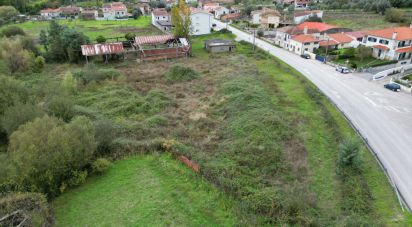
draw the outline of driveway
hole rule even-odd
[[[389,176],[398,189],[405,203],[412,208],[412,95],[403,92],[397,93],[384,89],[382,84],[366,80],[362,77],[351,74],[341,74],[336,72],[333,67],[324,64],[318,61],[304,59],[299,56],[280,48],[278,48],[262,40],[256,38],[255,42],[257,46],[282,60],[300,72],[310,80],[336,104],[345,114],[368,142],[386,169]],[[252,35],[248,34],[219,21],[214,21],[218,28],[227,28],[241,40],[252,43],[253,39]]]

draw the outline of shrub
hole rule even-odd
[[[75,93],[77,90],[77,82],[72,73],[70,72],[72,71],[68,71],[64,76],[64,77],[61,84],[63,88],[64,88],[70,93]]]
[[[225,28],[224,28],[219,31],[219,32],[223,34],[227,34],[232,33],[231,31]]]
[[[169,82],[176,82],[189,81],[195,79],[199,77],[199,75],[197,72],[190,68],[177,65],[175,65],[171,67],[166,74],[166,80]]]
[[[67,180],[67,185],[72,187],[81,185],[82,184],[85,182],[88,174],[86,170],[80,171],[82,170],[74,170],[76,171],[71,171],[71,175],[68,181]]]
[[[3,59],[11,73],[19,72],[23,72],[29,69],[32,63],[33,59],[33,58],[29,51],[28,51],[24,49],[22,44],[21,39],[2,39],[0,43],[0,59]]]
[[[385,20],[392,23],[402,23],[406,22],[406,17],[403,11],[399,9],[394,8],[390,8],[385,11]]]
[[[92,163],[92,168],[94,173],[101,174],[107,170],[111,165],[111,162],[108,160],[104,158],[100,158],[98,159]]]
[[[94,122],[95,132],[96,132],[95,137],[97,144],[97,155],[104,156],[102,155],[107,155],[111,153],[113,140],[114,140],[117,133],[117,129],[113,123],[110,120],[102,119]]]
[[[45,193],[50,197],[54,197],[60,193],[60,188],[66,181],[72,177],[72,171],[82,170],[89,162],[93,156],[96,147],[94,137],[94,128],[90,120],[84,117],[77,117],[67,124],[54,117],[44,116],[22,126],[10,136],[9,151],[10,157],[19,171],[19,175],[14,178],[20,187],[26,190]]]
[[[103,36],[101,35],[100,35],[96,38],[96,42],[99,43],[105,43],[107,39]]]
[[[130,32],[126,34],[125,35],[125,39],[129,41],[135,40],[133,39],[137,36],[135,35],[137,34]]]
[[[20,13],[12,6],[0,6],[0,25],[2,25],[10,22]]]
[[[43,69],[45,65],[45,59],[41,56],[37,56],[34,61],[33,67],[33,71],[36,72],[42,72]]]
[[[19,81],[12,78],[1,75],[0,76],[0,116],[2,115],[7,108],[16,104],[17,103],[26,103],[29,99],[29,93],[26,87]]]
[[[32,104],[28,103],[26,104],[18,103],[13,106],[8,108],[4,113],[0,120],[2,128],[6,131],[9,136],[21,125],[22,125],[38,117],[40,117],[44,115],[43,111],[38,107]]]
[[[18,226],[25,219],[25,224],[21,226],[38,226],[49,227],[54,226],[54,219],[52,210],[49,205],[44,195],[37,193],[17,193],[15,192],[4,195],[6,196],[0,198],[0,218],[4,217],[14,212],[17,213],[9,218],[7,218],[0,223],[1,226]],[[29,223],[31,225],[26,225]]]
[[[258,30],[257,32],[257,36],[260,37],[264,36],[264,31],[262,30]]]
[[[63,120],[67,122],[71,120],[72,117],[74,117],[74,110],[73,108],[74,104],[72,100],[69,96],[59,95],[52,97],[50,101],[47,104],[47,109],[48,113]]]
[[[340,144],[339,149],[338,164],[338,168],[342,169],[346,168],[350,168],[356,170],[360,170],[361,168],[362,162],[360,153],[361,145],[358,139],[356,138],[348,137],[350,138],[345,138],[343,142]]]
[[[20,27],[14,26],[9,26],[5,28],[4,28],[1,33],[1,36],[10,37],[19,35],[23,36],[26,35],[24,31]]]

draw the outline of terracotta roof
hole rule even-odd
[[[306,16],[307,15],[316,14],[321,12],[323,11],[318,10],[315,10],[311,11],[298,11],[294,13],[294,17]]]
[[[172,39],[174,39],[174,36],[169,34],[168,35],[164,35],[146,36],[141,36],[135,37],[135,43],[136,45],[151,44],[161,44],[165,43],[169,40]]]
[[[197,8],[192,7],[190,8],[191,14],[199,13],[203,13],[207,14],[212,15],[212,14],[205,10]]]
[[[40,12],[43,13],[57,13],[62,11],[58,8],[56,9],[54,9],[48,8],[48,9],[41,10]]]
[[[152,11],[153,15],[158,16],[167,16],[170,14],[165,10],[167,9],[162,8],[159,8],[155,9]]]
[[[328,40],[330,41],[326,40],[323,40],[322,42],[321,40],[319,44],[321,44],[319,45],[323,47],[330,46],[338,45],[339,43],[334,40]]]
[[[390,28],[378,30],[376,30],[366,31],[367,35],[370,35],[379,37],[383,38],[392,39],[393,34],[396,32],[397,34],[396,41],[412,40],[412,29],[408,27],[393,27],[395,28]]]
[[[206,3],[202,6],[206,7],[204,6],[219,6],[219,3],[211,2],[207,3]]]
[[[365,32],[361,31],[356,31],[352,32],[345,32],[345,34],[355,38],[363,38],[365,36]]]
[[[306,43],[319,42],[319,40],[314,37],[310,35],[296,35],[298,36],[294,36],[292,39],[298,42],[302,43]]]
[[[302,29],[300,29],[296,26],[288,26],[280,28],[276,31],[278,31],[286,33],[290,35],[299,35],[304,34],[304,30]],[[319,32],[317,31],[319,30],[310,29],[308,29],[307,34],[311,34]]]
[[[350,37],[343,33],[338,33],[334,34],[329,34],[328,36],[335,41],[339,43],[349,43],[353,41],[353,38]]]
[[[281,14],[276,10],[264,7],[265,8],[263,8],[260,10],[256,10],[251,12],[251,14],[259,14],[263,15],[272,14],[279,16],[281,16]]]
[[[374,45],[373,48],[375,48],[385,50],[389,50],[389,47],[388,47],[381,45]]]
[[[230,20],[235,19],[241,17],[241,13],[233,13],[229,14],[226,14],[221,17],[221,20]]]
[[[82,54],[85,56],[91,56],[107,54],[119,53],[123,52],[123,45],[120,41],[119,43],[96,44],[88,45],[83,45],[81,46]]]
[[[401,53],[403,53],[412,52],[412,46],[408,46],[410,47],[401,48],[396,50],[396,52]]]
[[[298,25],[297,24],[297,28],[301,29],[303,30],[306,26],[309,29],[317,30],[319,32],[323,32],[330,29],[337,28],[339,27],[328,24],[319,22],[305,22]]]

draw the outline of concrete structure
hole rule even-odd
[[[323,11],[319,10],[315,10],[311,11],[296,11],[294,14],[294,22],[295,24],[299,24],[304,22],[310,18],[311,17],[316,16],[321,19],[323,18]]]
[[[373,57],[380,59],[392,60],[396,60],[400,61],[400,64],[407,64],[411,63],[412,49],[412,27],[399,27],[376,30],[367,31],[365,36],[361,44],[373,48]]]
[[[128,17],[127,7],[121,2],[111,2],[113,3],[108,3],[104,5],[103,5],[102,9],[104,17],[105,21],[106,20],[127,19]]]
[[[293,52],[299,55],[301,55],[307,52],[313,53],[315,50],[319,48],[319,46],[320,40],[310,35],[297,35],[290,40],[289,46],[288,50]]]
[[[212,21],[213,15],[208,12],[193,8],[191,8],[191,12],[190,16],[191,20],[190,34],[193,35],[200,35],[209,34],[211,33],[212,25]]]
[[[88,20],[96,20],[94,19],[98,18],[98,11],[96,10],[83,10],[80,15],[81,19]]]
[[[49,20],[56,19],[60,18],[61,12],[61,10],[59,9],[52,9],[48,8],[48,9],[41,10],[40,13],[42,18],[46,20]]]
[[[268,8],[262,8],[262,10],[256,10],[251,12],[252,19],[252,23],[256,25],[259,25],[260,28],[267,29],[271,29],[276,28],[279,26],[281,14],[276,10]]]
[[[233,51],[236,47],[234,43],[232,41],[228,40],[217,39],[214,39],[210,40],[206,40],[204,43],[204,47],[207,51],[212,53],[221,52],[229,52]]]
[[[387,174],[390,181],[393,186],[407,206],[412,207],[412,164],[411,166],[412,154],[410,151],[412,146],[412,141],[410,137],[412,125],[412,100],[410,94],[401,92],[397,93],[384,89],[381,83],[372,82],[364,77],[350,73],[343,76],[330,66],[314,60],[303,59],[286,51],[276,47],[256,37],[255,43],[257,46],[287,63],[301,73],[315,84],[345,115],[349,119],[351,124],[356,128],[363,138],[367,139],[369,147],[373,150],[373,154],[380,162],[384,166],[384,170]],[[240,40],[253,43],[253,36],[243,32],[229,25],[228,28]],[[218,28],[226,28],[226,24],[218,21],[214,21]]]

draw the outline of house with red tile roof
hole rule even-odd
[[[347,48],[358,47],[360,42],[351,36],[350,36],[345,33],[336,33],[334,34],[328,34],[326,38],[320,42],[320,46],[323,47],[327,47],[333,49],[338,49]]]
[[[301,55],[307,52],[313,53],[315,50],[319,48],[320,40],[312,35],[303,34],[301,35],[293,36],[289,43],[288,49],[293,52],[299,55]]]
[[[252,19],[252,23],[264,29],[276,28],[279,26],[280,20],[281,15],[277,10],[264,7],[260,10],[256,10],[251,12]]]
[[[127,7],[121,2],[111,2],[113,3],[108,3],[103,5],[102,9],[105,21],[106,20],[112,20],[128,18],[128,16]]]
[[[398,27],[375,30],[366,31],[363,39],[362,44],[363,45],[373,48],[373,56],[379,59],[394,60],[398,60],[402,64],[411,63],[412,51],[412,25],[409,27]]]
[[[306,28],[306,29],[314,31],[315,34],[318,34],[318,36],[323,36],[326,34],[331,34],[344,32],[348,32],[352,31],[351,29],[339,27],[332,25],[320,22],[305,22],[296,26],[298,29],[303,30]]]
[[[172,26],[171,17],[170,15],[165,8],[157,8],[152,11],[152,15],[151,17],[152,21],[152,25],[156,27],[165,32],[167,32],[171,31]]]
[[[40,12],[42,18],[46,20],[50,20],[59,18],[61,15],[61,9],[57,8],[58,9],[53,9],[50,8],[42,10]]]

